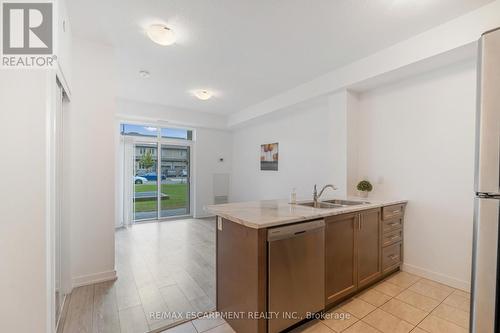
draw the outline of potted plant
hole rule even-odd
[[[365,180],[363,180],[359,182],[357,186],[357,190],[359,191],[361,197],[365,198],[369,195],[367,194],[373,190],[373,186],[372,185],[369,181]]]

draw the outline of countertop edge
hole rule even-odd
[[[255,229],[262,229],[280,226],[305,221],[317,219],[343,214],[378,208],[391,205],[403,204],[407,204],[409,200],[380,200],[380,202],[363,205],[332,209],[320,209],[314,208],[314,213],[294,217],[278,218],[274,221],[271,221],[258,224],[249,219],[245,219],[237,216],[239,214],[232,214],[217,206],[237,205],[239,203],[219,205],[212,205],[207,207],[208,210],[218,216],[247,227]],[[280,203],[284,204],[284,200]],[[245,204],[244,202],[239,204]]]

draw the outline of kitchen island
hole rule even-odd
[[[301,308],[302,303],[311,304],[313,312],[319,312],[332,307],[399,269],[403,259],[403,223],[406,200],[364,201],[358,198],[359,203],[331,208],[316,208],[280,200],[273,200],[237,203],[209,206],[210,210],[217,215],[216,251],[217,297],[216,303],[217,309],[237,333],[273,333],[305,319],[305,308]],[[314,237],[297,253],[298,240],[280,248],[296,252],[282,253],[282,258],[288,265],[283,265],[271,251],[271,242],[273,234],[311,224],[303,222],[312,222],[315,227],[306,236]],[[291,284],[302,277],[304,282],[298,287],[283,289],[281,281],[289,279]],[[276,303],[281,311],[294,312],[296,307],[300,317],[284,318],[281,312],[277,318]],[[303,270],[298,269],[287,262],[302,257]],[[321,303],[308,301],[307,295],[316,295],[321,292]],[[306,231],[296,231],[296,235],[305,239]]]

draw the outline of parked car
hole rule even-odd
[[[142,176],[140,177],[145,176],[143,175],[149,172],[145,169],[137,169],[135,173],[136,173],[136,176]]]
[[[187,173],[188,174],[186,169],[182,169],[179,174],[179,177],[187,177]]]
[[[149,181],[157,181],[157,173],[155,172],[151,172],[144,174],[142,177],[146,178]],[[161,175],[161,179],[164,180],[166,179],[166,177],[165,175]]]
[[[147,182],[148,180],[147,178],[140,176],[135,176],[134,179],[134,183],[137,184],[143,184]]]

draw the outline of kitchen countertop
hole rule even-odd
[[[372,200],[369,198],[350,197],[348,198],[333,198],[336,199],[358,201],[366,201],[370,203],[366,204],[327,209],[303,206],[295,204],[291,204],[286,200],[268,200],[212,205],[207,207],[209,211],[224,218],[245,226],[256,229],[266,228],[315,219],[325,217],[390,205],[406,203],[406,200]],[[305,201],[297,201],[299,203]]]

